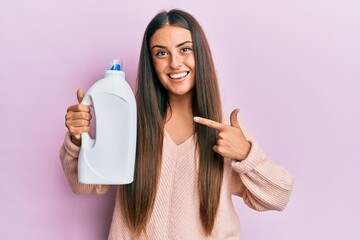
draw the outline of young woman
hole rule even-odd
[[[201,27],[194,17],[184,11],[173,10],[157,14],[148,25],[144,34],[139,62],[136,97],[138,110],[138,132],[135,174],[133,183],[127,185],[117,186],[117,195],[109,239],[240,239],[240,224],[232,202],[232,195],[237,195],[243,198],[246,205],[258,211],[273,210],[283,210],[288,202],[292,187],[292,177],[287,171],[268,159],[255,140],[242,129],[237,120],[238,109],[234,110],[230,116],[223,116],[216,74],[208,42]],[[90,108],[79,103],[68,108],[66,116],[66,124],[68,131],[60,153],[60,157],[65,174],[72,189],[76,193],[104,194],[110,186],[80,184],[77,179],[77,160],[81,141],[80,134],[85,131],[90,132]],[[78,99],[80,103],[84,93],[78,89]]]

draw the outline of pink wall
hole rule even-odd
[[[242,240],[360,239],[360,190],[359,186],[360,150],[360,2],[356,0],[331,1],[327,0],[281,1],[233,1],[226,3],[215,1],[114,1],[79,0],[75,1],[17,0],[0,2],[0,178],[1,199],[0,212],[1,239],[87,239],[92,240],[105,239],[109,228],[114,200],[114,190],[104,196],[76,196],[69,190],[59,162],[58,152],[65,133],[64,117],[67,106],[76,102],[76,87],[87,88],[102,75],[107,57],[120,56],[124,62],[128,80],[134,86],[140,43],[146,24],[159,10],[178,7],[193,13],[203,25],[211,45],[219,76],[225,109],[229,111],[236,107],[241,109],[240,118],[252,131],[271,158],[291,171],[295,178],[295,188],[287,209],[283,212],[258,213],[247,208],[240,199],[234,199],[242,224]]]

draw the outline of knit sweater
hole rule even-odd
[[[287,204],[292,189],[293,181],[290,173],[269,159],[263,152],[257,142],[245,133],[247,138],[251,143],[251,148],[247,158],[240,162],[226,158],[224,160],[224,173],[220,196],[220,201],[213,232],[210,236],[206,236],[202,227],[199,211],[199,199],[197,187],[198,158],[195,149],[195,136],[191,137],[181,144],[177,145],[165,131],[163,145],[163,155],[160,180],[153,211],[144,234],[139,239],[161,240],[194,239],[240,239],[240,223],[232,201],[232,194],[241,197],[247,206],[258,211],[273,210],[282,211]],[[61,163],[69,184],[73,192],[79,194],[103,194],[111,187],[108,185],[88,185],[79,183],[77,176],[77,160],[79,153],[79,148],[71,142],[69,134],[67,132],[60,154]],[[122,240],[135,239],[127,228],[122,212],[118,189],[109,237],[108,240]]]

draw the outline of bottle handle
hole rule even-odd
[[[92,139],[89,134],[90,133],[85,132],[81,134],[81,148],[85,149],[89,149],[93,148],[93,147],[95,143],[95,139]],[[91,95],[87,94],[86,93],[84,97],[80,103],[90,107],[93,107],[93,103]]]
[[[86,93],[81,102],[81,104],[88,106],[91,106],[89,107],[93,106],[93,103],[92,98],[90,94]]]
[[[92,139],[88,133],[86,132],[85,132],[81,134],[81,148],[86,149],[91,149],[93,148],[95,143],[95,139]]]

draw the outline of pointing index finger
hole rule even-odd
[[[193,118],[195,122],[197,122],[198,123],[214,129],[221,130],[223,129],[224,125],[220,123],[209,119],[198,117],[197,116]]]

